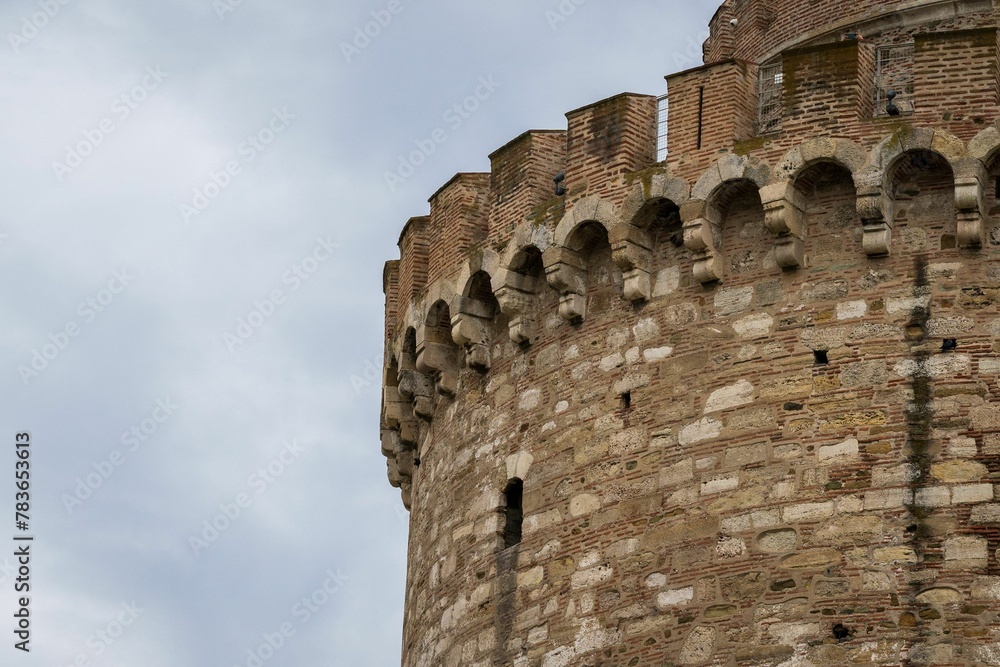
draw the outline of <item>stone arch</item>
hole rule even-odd
[[[765,223],[769,231],[777,236],[775,243],[775,260],[784,269],[794,269],[804,266],[804,236],[803,217],[807,205],[801,189],[801,178],[817,165],[833,164],[849,172],[857,187],[857,177],[863,173],[867,157],[863,149],[851,140],[823,137],[807,141],[789,150],[778,164],[773,173],[773,182],[761,188],[761,198],[765,213]]]
[[[458,371],[457,358],[459,350],[451,334],[451,312],[450,305],[456,294],[451,282],[437,281],[428,289],[423,303],[427,305],[423,310],[422,320],[416,330],[416,370],[434,377],[438,390],[443,393],[453,395],[457,390]]]
[[[568,321],[578,321],[584,318],[586,313],[587,268],[592,242],[602,243],[597,237],[609,238],[619,216],[616,208],[596,195],[591,195],[577,202],[558,224],[554,234],[553,244],[543,254],[547,282],[560,293],[559,314]]]
[[[501,267],[493,277],[493,288],[502,313],[508,317],[509,336],[517,345],[528,345],[536,334],[537,320],[542,292],[546,284],[543,254],[552,244],[552,234],[546,226],[522,224],[517,229],[500,262]]]
[[[417,327],[413,326],[405,327],[398,343],[397,390],[400,398],[412,404],[412,412],[418,416],[429,418],[433,415],[433,380],[426,374],[417,369],[418,348],[417,339]],[[413,433],[412,442],[416,442],[417,433]]]
[[[985,242],[986,228],[985,221],[993,207],[985,202],[990,198],[994,206],[997,199],[988,185],[993,183],[995,178],[1000,177],[1000,119],[975,136],[967,145],[967,159],[956,165],[956,207],[959,211],[958,230],[960,247],[974,247],[977,240],[981,245]]]
[[[948,165],[953,173],[956,208],[970,213],[959,220],[958,243],[963,247],[978,247],[982,240],[982,169],[969,157],[966,145],[961,139],[945,131],[932,128],[904,128],[885,138],[874,147],[869,157],[863,173],[855,179],[858,186],[858,208],[864,231],[864,249],[869,256],[888,254],[891,244],[892,227],[895,219],[895,203],[892,189],[895,170],[907,156],[922,155],[936,155]]]
[[[691,192],[691,198],[681,208],[681,216],[684,226],[684,245],[694,253],[695,262],[693,270],[696,279],[703,284],[719,281],[723,278],[722,259],[722,235],[726,201],[734,187],[754,187],[757,193],[771,182],[771,168],[759,159],[733,154],[726,154],[701,176]]]
[[[776,261],[784,268],[800,268],[809,263],[811,268],[829,265],[834,257],[841,258],[847,253],[861,254],[861,226],[857,210],[857,187],[852,171],[840,161],[818,160],[804,168],[790,185],[790,197],[794,198],[792,218],[784,218],[795,225],[791,233],[780,234],[768,209],[768,227],[780,235],[776,240]],[[788,261],[793,245],[801,245],[795,252],[795,262]],[[806,251],[809,247],[812,252],[807,256]]]
[[[679,215],[680,208],[689,198],[690,187],[683,179],[671,177],[666,174],[655,174],[648,183],[637,183],[623,204],[621,213],[609,235],[615,264],[622,270],[624,279],[624,296],[631,301],[648,300],[653,294],[652,277],[653,273],[652,258],[656,244],[655,237],[659,222],[676,216],[678,240],[683,244],[683,228]]]
[[[890,198],[893,215],[893,229],[905,227],[912,243],[928,243],[936,232],[940,236],[939,242],[934,244],[942,248],[954,248],[957,243],[957,211],[955,205],[955,171],[952,162],[940,153],[932,149],[913,148],[897,155],[886,167],[886,195]],[[939,227],[942,218],[945,222],[944,230]]]
[[[490,369],[490,348],[493,338],[494,321],[501,312],[492,286],[493,278],[499,270],[500,258],[495,252],[487,250],[481,253],[476,253],[460,271],[456,285],[460,286],[460,290],[453,298],[451,306],[451,331],[453,340],[465,349],[466,361],[469,366],[482,370]]]

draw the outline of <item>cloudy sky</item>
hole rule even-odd
[[[718,0],[660,1],[515,0],[494,5],[470,2],[267,0],[3,0],[0,4],[0,180],[0,450],[0,661],[3,665],[190,667],[252,666],[391,666],[399,664],[407,527],[397,492],[387,484],[378,436],[382,317],[381,271],[408,216],[426,214],[428,197],[457,171],[488,171],[488,154],[528,128],[565,128],[565,112],[623,91],[662,94],[665,74],[700,64],[700,42]],[[14,650],[14,534],[36,536],[31,546],[31,654]],[[29,527],[24,533],[14,526],[15,433],[31,433]],[[416,169],[400,171],[400,161],[440,127],[447,137]],[[473,113],[445,115],[479,88],[488,92]]]

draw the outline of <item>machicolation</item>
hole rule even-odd
[[[390,478],[411,513],[402,664],[406,667],[841,667],[849,665],[1000,666],[1000,85],[999,10],[988,0],[726,0],[712,21],[703,66],[667,76],[669,100],[665,161],[657,162],[657,98],[625,93],[567,113],[567,130],[527,132],[491,154],[491,173],[458,174],[430,198],[430,214],[408,220],[399,239],[400,259],[385,264],[386,344],[381,440]]]

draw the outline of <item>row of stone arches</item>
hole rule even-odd
[[[385,384],[422,417],[431,417],[434,393],[455,393],[460,365],[488,371],[492,344],[505,330],[515,343],[527,346],[536,335],[547,302],[557,301],[560,317],[578,322],[587,316],[587,291],[599,253],[610,254],[613,277],[626,301],[639,302],[654,297],[657,249],[680,254],[694,279],[707,285],[725,277],[724,252],[740,243],[727,236],[727,220],[734,208],[760,218],[743,220],[743,230],[755,225],[765,232],[773,262],[785,270],[803,266],[809,201],[819,186],[837,189],[851,205],[849,224],[860,225],[863,251],[872,257],[889,253],[897,204],[905,202],[913,183],[936,183],[954,201],[956,245],[973,249],[983,244],[984,186],[1000,148],[1000,129],[991,126],[968,144],[942,131],[920,129],[901,131],[881,141],[869,154],[848,139],[817,138],[790,150],[774,168],[757,159],[727,153],[691,187],[682,179],[659,173],[638,184],[619,207],[593,195],[573,204],[554,230],[526,223],[517,229],[502,255],[488,249],[473,255],[453,280],[440,280],[429,287],[423,300],[405,312],[403,333],[393,347]]]
[[[954,204],[955,245],[973,250],[984,242],[985,186],[992,173],[1000,173],[1000,128],[992,125],[967,144],[944,132],[926,129],[900,131],[880,142],[868,153],[848,139],[814,139],[790,150],[774,168],[759,160],[733,154],[724,155],[692,187],[684,180],[660,173],[637,185],[619,207],[592,195],[575,202],[555,228],[525,223],[516,229],[502,254],[487,249],[474,254],[453,279],[438,280],[403,315],[403,328],[387,359],[385,375],[383,451],[398,467],[389,477],[403,484],[411,477],[411,457],[397,455],[414,447],[420,434],[417,418],[432,419],[437,394],[455,394],[461,366],[489,370],[492,344],[505,334],[524,347],[537,336],[542,317],[556,307],[561,318],[577,322],[585,318],[597,268],[606,273],[627,302],[640,302],[658,296],[657,263],[669,255],[678,257],[694,281],[711,285],[738,268],[735,258],[725,265],[726,253],[740,250],[740,243],[768,244],[771,262],[789,271],[804,266],[811,203],[819,191],[835,193],[845,214],[839,224],[861,229],[859,249],[871,257],[890,253],[893,225],[915,189],[934,186]],[[733,210],[744,216],[739,229],[760,231],[753,241],[733,235]]]

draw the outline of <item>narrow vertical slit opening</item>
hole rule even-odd
[[[697,144],[697,149],[701,149],[703,140],[703,125],[704,103],[704,98],[705,88],[700,86],[699,91],[698,121]]]
[[[504,549],[509,548],[521,542],[523,517],[523,480],[515,479],[510,481],[504,493],[506,504],[505,508]]]

